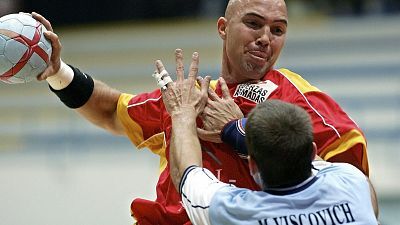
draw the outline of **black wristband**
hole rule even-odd
[[[84,105],[89,99],[93,92],[94,88],[94,82],[92,78],[88,75],[82,72],[78,69],[70,65],[67,65],[73,70],[74,74],[73,80],[71,82],[68,86],[60,90],[55,90],[49,85],[51,91],[54,92],[65,105],[70,108],[78,108]]]

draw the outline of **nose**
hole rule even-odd
[[[256,41],[256,44],[259,46],[266,47],[270,44],[271,38],[271,33],[269,27],[267,27],[265,28],[260,30],[259,36]]]

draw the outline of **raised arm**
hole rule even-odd
[[[201,83],[201,90],[198,90],[195,85],[198,71],[198,61],[199,63],[198,53],[193,53],[192,57],[192,61],[187,79],[184,78],[183,61],[183,55],[181,50],[177,49],[175,53],[177,70],[177,78],[176,82],[167,82],[171,80],[161,61],[156,61],[157,72],[156,78],[158,83],[162,89],[162,95],[165,106],[172,119],[172,135],[169,156],[169,162],[171,178],[177,190],[179,190],[179,185],[183,174],[188,167],[193,166],[202,166],[202,160],[201,149],[196,130],[196,118],[204,109],[207,99],[207,90],[209,86],[210,77],[206,77]]]
[[[105,129],[112,133],[121,135],[125,133],[121,123],[119,121],[116,116],[118,99],[121,93],[117,90],[111,88],[105,84],[97,80],[92,79],[90,76],[73,67],[66,64],[61,60],[61,51],[62,47],[58,36],[54,33],[50,22],[38,13],[32,13],[32,16],[43,24],[48,30],[44,35],[51,41],[53,50],[48,67],[44,72],[37,77],[38,80],[46,80],[49,84],[52,90],[66,106],[74,109],[85,118],[96,125]]]

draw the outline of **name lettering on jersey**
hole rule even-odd
[[[259,103],[264,102],[274,90],[276,90],[278,86],[270,80],[265,80],[267,81],[262,81],[258,83],[246,83],[237,85],[236,89],[234,93],[233,97],[242,97],[258,104]]]
[[[267,218],[261,220],[257,220],[259,225],[317,225],[322,224],[326,225],[347,224],[352,223],[356,221],[352,213],[351,207],[350,207],[349,203],[339,203],[341,204],[336,204],[330,207],[317,211],[309,213],[295,214],[281,216],[277,217]]]

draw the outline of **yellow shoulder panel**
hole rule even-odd
[[[127,107],[130,100],[135,95],[127,94],[121,94],[118,102],[117,111],[117,116],[123,125],[125,129],[127,135],[131,141],[138,149],[147,148],[151,150],[155,154],[160,155],[160,173],[166,168],[167,164],[165,153],[166,148],[165,137],[163,132],[156,134],[149,138],[144,141],[143,132],[141,128],[135,121],[131,119],[128,113]]]
[[[139,146],[144,140],[143,136],[143,132],[140,126],[136,122],[131,119],[128,113],[127,107],[131,98],[135,96],[134,95],[128,94],[121,94],[118,101],[117,110],[117,116],[123,125],[125,129],[126,133],[132,142],[137,146]]]
[[[281,73],[298,88],[303,94],[309,92],[319,92],[321,91],[317,88],[313,86],[299,75],[287,69],[282,69],[284,68],[277,70]]]
[[[362,165],[361,165],[364,170],[364,171],[368,171],[368,166],[367,151],[366,153],[367,146],[366,141],[364,137],[361,133],[361,132],[355,129],[353,129],[348,132],[342,135],[341,135],[340,139],[338,139],[332,143],[324,149],[323,149],[319,155],[325,160],[327,160],[348,150],[357,144],[362,144],[363,148],[362,157],[363,155],[362,161]]]

